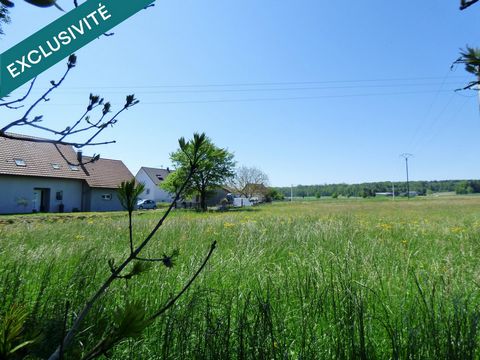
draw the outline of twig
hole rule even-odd
[[[67,319],[70,306],[70,302],[68,301],[67,300],[65,308],[63,325],[62,330],[62,337],[61,339],[63,340],[64,335],[65,337],[67,323]],[[63,358],[63,341],[60,342],[60,360],[64,359]]]
[[[462,88],[455,89],[455,92],[466,90],[470,90],[477,85],[480,85],[480,81],[473,81],[469,83],[469,84]]]
[[[460,10],[464,10],[479,1],[480,0],[461,0]]]
[[[19,136],[9,133],[5,133],[0,130],[0,137],[2,137],[14,140],[19,140],[37,143],[52,143],[58,145],[65,145],[72,146],[76,148],[81,148],[87,145],[87,144],[73,142],[63,141],[58,141],[50,139],[31,138],[27,137]],[[97,146],[102,145],[113,144],[117,142],[113,140],[111,141],[100,142],[94,143],[89,143],[88,146]]]
[[[26,94],[22,97],[16,100],[8,102],[2,103],[0,103],[0,107],[3,106],[4,106],[10,109],[18,109],[23,106],[12,107],[11,105],[21,102],[23,102],[29,95],[35,83],[36,79],[36,77],[35,77],[30,84],[29,88]]]
[[[66,157],[61,150],[58,144],[53,144],[60,155],[65,161],[68,165],[73,166],[84,166],[88,164],[96,162],[100,157],[100,155],[94,154],[89,161],[76,162],[72,162],[66,158]]]
[[[175,303],[192,284],[196,278],[201,272],[206,265],[208,261],[216,247],[217,242],[215,240],[211,245],[210,250],[201,266],[189,281],[179,293],[173,298],[162,308],[160,310],[150,317],[150,321],[155,319],[164,313],[171,307],[175,304]]]
[[[139,261],[150,262],[162,262],[166,259],[164,257],[160,258],[148,258],[136,257],[135,259]]]
[[[130,253],[131,255],[134,251],[133,233],[132,218],[132,211],[130,211],[128,212],[129,222],[129,237]]]
[[[38,115],[29,120],[30,113],[43,101],[49,101],[49,95],[63,83],[72,68],[75,67],[77,59],[75,55],[71,55],[68,60],[66,70],[58,82],[51,81],[51,86],[35,101],[30,106],[18,120],[11,122],[0,129],[0,137],[16,140],[28,141],[38,143],[49,143],[72,146],[78,149],[88,146],[94,146],[112,144],[116,141],[93,142],[107,127],[115,125],[121,113],[138,104],[140,102],[132,95],[127,95],[125,105],[108,120],[104,120],[109,113],[112,105],[108,102],[104,102],[104,98],[90,94],[90,99],[86,110],[81,116],[73,125],[61,130],[57,130],[40,124],[43,120],[43,116]],[[27,137],[10,132],[12,128],[24,126],[35,128],[49,133],[52,138],[47,139]],[[5,106],[11,109],[19,108],[22,106],[14,107],[11,105],[24,101],[29,95],[35,83],[35,78],[31,83],[28,91],[23,97],[13,101],[0,103],[0,106]],[[74,142],[66,139],[75,134],[86,132],[95,129],[97,130],[84,142]],[[103,105],[102,113],[98,120],[92,122],[87,115],[98,107]],[[78,128],[83,120],[88,124]]]
[[[169,308],[174,305],[177,300],[183,295],[202,271],[206,265],[210,258],[216,246],[216,240],[211,245],[210,249],[206,257],[191,279],[177,295],[172,299],[161,309],[147,320],[145,324],[151,324],[156,318],[164,313]],[[95,358],[109,350],[118,343],[123,338],[117,337],[112,341],[108,341],[108,335],[103,339],[91,350],[81,359],[84,360],[90,360]],[[126,278],[124,277],[118,277],[121,278]]]

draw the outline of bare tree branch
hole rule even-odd
[[[0,137],[2,137],[14,140],[19,140],[38,143],[48,143],[60,145],[65,145],[72,146],[76,148],[81,148],[87,145],[87,144],[74,142],[59,141],[55,140],[47,139],[33,138],[20,136],[14,135],[16,134],[2,133],[0,130]],[[88,144],[89,146],[97,146],[102,145],[113,144],[117,142],[113,140],[111,141],[99,142],[93,143],[93,142]]]
[[[62,327],[62,339],[65,335],[65,334],[67,326],[68,315],[70,306],[70,302],[66,300],[64,315]],[[60,343],[60,347],[61,347],[60,353],[61,355],[60,360],[63,360],[63,345],[64,344]]]
[[[255,167],[250,167],[242,166],[236,169],[235,174],[229,181],[228,185],[239,194],[249,198],[253,196],[258,192],[262,192],[268,185],[269,180],[268,175],[259,169]]]
[[[11,128],[17,126],[29,125],[31,123],[38,121],[40,118],[36,117],[31,121],[29,123],[28,117],[33,110],[40,102],[45,101],[50,101],[47,97],[49,94],[61,85],[70,71],[75,65],[76,61],[75,55],[71,55],[67,63],[67,69],[61,79],[57,82],[52,80],[51,83],[52,86],[39,98],[30,106],[21,118],[8,124],[0,130],[0,136],[7,132]]]
[[[115,143],[115,141],[110,141],[96,142],[95,139],[107,128],[116,124],[120,114],[139,103],[134,95],[128,95],[122,108],[113,115],[108,118],[107,117],[111,110],[111,104],[99,96],[90,94],[87,108],[80,118],[71,125],[61,130],[55,129],[43,124],[43,115],[37,115],[31,118],[31,114],[40,103],[45,101],[49,101],[49,96],[58,88],[62,85],[69,73],[76,65],[77,58],[73,53],[69,58],[67,64],[67,68],[60,80],[50,82],[51,86],[37,99],[31,104],[22,116],[18,119],[9,123],[0,129],[0,137],[11,139],[40,143],[51,143],[59,145],[67,145],[80,149],[86,146],[95,146]],[[41,130],[50,134],[47,138],[43,138],[26,137],[13,133],[12,130],[19,127],[29,127]],[[27,100],[35,83],[35,78],[31,83],[27,93],[22,97],[16,100],[0,103],[0,107],[5,107],[14,110],[24,106],[12,106],[15,104],[19,104]],[[81,142],[68,140],[74,135],[89,132],[93,131],[86,140]],[[91,121],[90,114],[98,108],[103,106],[101,113],[97,120]]]
[[[73,162],[72,162],[68,159],[66,157],[63,153],[59,147],[59,144],[53,144],[60,155],[66,162],[68,165],[73,166],[84,166],[88,164],[96,162],[98,159],[99,161],[100,155],[98,154],[94,154],[89,161]]]
[[[216,241],[214,241],[211,245],[209,252],[201,265],[191,279],[186,284],[180,292],[174,297],[162,308],[150,317],[150,320],[154,320],[160,316],[164,313],[171,307],[175,304],[175,303],[188,289],[201,272],[206,265],[216,247]]]
[[[177,295],[167,302],[165,306],[152,315],[147,319],[143,319],[143,323],[147,326],[152,323],[160,316],[163,314],[176,303],[177,300],[186,292],[196,279],[203,270],[208,262],[216,247],[216,240],[211,245],[208,253],[200,266],[192,277],[185,285]],[[122,340],[122,337],[117,335],[112,337],[110,333],[105,336],[102,340],[97,343],[94,348],[87,353],[81,360],[91,360],[96,358],[106,353]],[[125,278],[124,276],[119,278]]]
[[[469,83],[464,87],[462,88],[455,89],[455,92],[466,90],[473,90],[477,91],[477,89],[473,89],[475,86],[480,85],[480,81],[473,81]]]
[[[464,10],[471,6],[480,0],[461,0],[460,10]]]
[[[22,97],[16,100],[8,102],[0,103],[0,107],[4,106],[10,109],[11,109],[15,110],[20,108],[24,106],[23,105],[12,107],[12,105],[18,103],[22,102],[29,96],[32,89],[35,83],[36,79],[35,77],[30,84],[29,88],[25,95]]]

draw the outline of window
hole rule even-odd
[[[73,171],[79,171],[79,170],[78,166],[72,165],[70,165],[70,169]]]
[[[51,164],[53,169],[57,170],[60,169],[60,165],[56,163],[53,163]]]
[[[22,167],[26,167],[26,162],[22,159],[14,159],[16,165]]]
[[[103,194],[102,197],[103,200],[112,200],[112,195],[110,194]]]
[[[146,189],[146,194],[149,195],[150,193],[150,189]]]
[[[164,180],[163,176],[162,176],[159,174],[156,175],[157,179],[158,179],[162,181]]]
[[[63,199],[63,191],[59,191],[57,192],[56,193],[56,200],[58,201],[62,201]]]

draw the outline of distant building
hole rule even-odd
[[[158,168],[142,167],[138,172],[135,177],[137,182],[141,183],[145,185],[145,190],[140,196],[141,199],[145,199],[152,200],[156,202],[169,202],[173,200],[173,195],[160,188],[160,185],[166,178],[171,172],[169,168],[165,169]]]
[[[375,196],[380,196],[391,197],[393,196],[393,192],[377,192],[376,191]]]
[[[207,192],[207,196],[206,200],[207,206],[215,206],[221,204],[221,203],[225,198],[228,202],[228,198],[233,192],[233,190],[226,186],[222,186],[218,187],[214,190]],[[200,198],[197,194],[197,196],[195,200],[198,204],[200,202]]]
[[[208,193],[207,200],[207,205],[212,206],[219,205],[224,198],[236,207],[243,206],[252,206],[252,205],[264,202],[268,189],[265,185],[261,184],[257,184],[249,183],[240,191],[234,189],[230,187],[225,185],[218,188]]]
[[[100,159],[92,163],[81,165],[74,165],[90,161],[92,157],[82,157],[81,153],[76,153],[72,146],[27,141],[31,137],[19,136],[26,140],[16,140],[0,137],[0,213],[62,212],[83,211],[114,211],[122,209],[117,196],[117,189],[121,182],[131,180],[133,176],[121,160]]]
[[[242,192],[242,193],[247,194],[247,197],[254,203],[261,203],[265,201],[266,194],[268,193],[268,189],[265,185],[261,183],[257,184],[253,183],[248,183],[245,187]]]

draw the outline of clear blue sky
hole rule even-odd
[[[116,144],[86,151],[100,153],[102,157],[122,159],[134,174],[142,166],[169,166],[169,153],[177,149],[177,138],[204,131],[218,145],[234,152],[239,165],[257,166],[269,174],[272,185],[313,184],[404,179],[404,164],[398,154],[408,152],[416,155],[411,161],[411,178],[415,180],[473,178],[480,178],[480,121],[478,100],[474,93],[456,93],[452,92],[470,79],[461,67],[450,72],[450,65],[458,57],[459,49],[467,44],[480,46],[479,24],[480,4],[460,13],[458,0],[392,1],[245,0],[239,1],[211,0],[157,1],[156,7],[140,13],[115,28],[115,36],[100,38],[78,52],[78,66],[50,102],[39,107],[38,112],[45,115],[45,123],[62,127],[82,113],[90,91],[100,94],[117,106],[121,106],[125,94],[134,93],[142,102],[120,118],[120,122],[104,134],[103,140],[116,139]],[[39,9],[18,0],[12,12],[12,21],[0,42],[2,52],[62,15],[56,8]],[[43,74],[39,79],[35,96],[63,71],[63,63]],[[64,9],[72,9],[71,1],[57,0]],[[14,114],[2,113],[2,122],[14,118]]]

